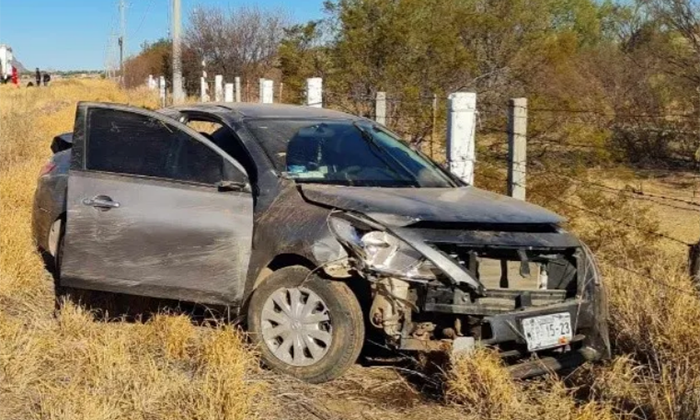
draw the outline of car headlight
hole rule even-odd
[[[349,220],[331,216],[329,226],[340,242],[347,247],[349,251],[359,258],[366,268],[376,273],[407,279],[426,280],[432,280],[436,278],[434,265],[421,254],[403,241],[384,231],[372,230],[365,231],[357,229]]]

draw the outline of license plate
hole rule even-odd
[[[561,346],[567,344],[571,341],[572,335],[571,321],[569,313],[552,314],[522,319],[522,325],[529,352],[532,351]]]

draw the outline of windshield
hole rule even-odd
[[[302,120],[253,120],[247,122],[248,127],[258,139],[280,172],[299,182],[360,186],[404,187],[455,187],[455,182],[434,163],[409,147],[394,134],[370,122],[337,121],[327,120],[316,121]]]

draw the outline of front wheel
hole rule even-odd
[[[355,296],[346,284],[340,282],[325,280],[309,274],[309,270],[301,266],[293,266],[280,269],[272,274],[253,292],[248,310],[248,327],[253,339],[259,346],[263,362],[272,369],[312,383],[326,382],[340,376],[357,360],[364,341],[364,326],[361,308]]]

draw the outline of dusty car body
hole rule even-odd
[[[389,131],[366,119],[330,110],[292,106],[245,104],[197,104],[152,111],[112,104],[80,103],[74,132],[57,136],[52,143],[53,156],[39,177],[33,215],[33,232],[38,247],[55,258],[61,286],[224,305],[247,315],[249,327],[261,345],[264,362],[276,369],[317,383],[340,375],[357,357],[366,331],[379,334],[388,346],[400,350],[469,350],[481,344],[495,347],[511,362],[514,375],[526,377],[610,356],[603,282],[588,247],[561,228],[562,218],[543,208],[469,186],[397,140]],[[199,133],[187,125],[193,122],[209,122],[221,126],[213,134]],[[351,159],[362,154],[373,163],[364,167]],[[162,149],[155,137],[172,146]]]

